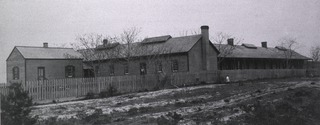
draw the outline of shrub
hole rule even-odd
[[[52,100],[52,103],[57,103],[57,101],[56,100]]]
[[[117,89],[113,86],[110,84],[107,90],[104,90],[99,93],[99,97],[102,98],[110,97],[114,96],[118,94],[117,91]]]
[[[205,81],[201,81],[200,84],[203,85],[207,84],[207,82]]]
[[[108,97],[108,91],[101,91],[99,94],[100,99],[101,98],[105,98]]]
[[[3,124],[8,125],[30,125],[35,124],[37,120],[37,116],[33,117],[29,116],[29,115],[31,111],[32,102],[32,98],[29,97],[27,92],[23,90],[20,83],[12,83],[9,87],[9,92],[8,96],[1,96],[1,103],[2,101],[1,108],[1,116],[2,116],[1,120]]]
[[[159,86],[156,86],[151,90],[156,91],[160,90]]]
[[[230,101],[230,99],[224,99],[224,102],[229,103]]]
[[[118,94],[117,91],[117,89],[113,86],[110,84],[108,89],[107,92],[107,96],[112,97],[110,96],[114,96]]]
[[[179,121],[183,119],[181,115],[176,113],[176,112],[171,113],[170,111],[169,113],[164,116],[163,115],[157,119],[157,124],[160,125],[174,125],[178,124]]]
[[[134,108],[136,107],[129,109],[128,114],[130,115],[134,115],[138,113],[138,108]]]
[[[94,99],[95,98],[95,94],[94,93],[90,91],[90,92],[87,93],[85,97],[85,99]]]

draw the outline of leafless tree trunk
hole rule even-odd
[[[292,37],[285,37],[283,38],[282,38],[278,41],[279,43],[278,42],[279,46],[286,48],[285,49],[284,51],[283,49],[283,54],[285,58],[285,62],[286,66],[285,68],[292,68],[292,65],[290,61],[292,58],[295,50],[299,48],[300,47],[298,42],[296,38]]]
[[[224,33],[220,32],[215,35],[217,36],[213,36],[212,39],[215,46],[217,48],[220,53],[218,56],[218,67],[220,67],[222,61],[228,56],[232,54],[235,48],[235,46],[227,45],[224,44],[226,43],[228,39],[233,38],[234,40],[234,45],[239,45],[242,41],[242,39],[239,39],[235,38],[231,35]]]
[[[136,50],[134,44],[138,42],[141,42],[141,39],[139,39],[140,29],[135,27],[133,27],[128,29],[127,29],[122,32],[124,33],[121,33],[119,39],[121,44],[125,44],[124,48],[122,48],[122,50],[124,53],[125,58],[127,62],[129,62]]]
[[[115,43],[116,38],[105,36],[101,34],[96,34],[93,33],[89,34],[80,35],[76,38],[77,42],[75,43],[71,43],[71,46],[78,51],[81,55],[86,66],[90,67],[88,70],[94,74],[94,78],[95,77],[99,76],[99,68],[104,59],[112,57],[118,54],[119,53],[112,52],[100,51],[99,48],[103,48],[103,41],[106,40],[108,41],[108,44],[112,44]]]
[[[310,52],[311,54],[311,58],[314,60],[312,61],[318,62],[316,61],[320,61],[320,46],[318,45],[316,46],[311,48]]]

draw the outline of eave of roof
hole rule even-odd
[[[274,48],[270,48],[258,47],[254,49],[243,47],[245,46],[236,45],[232,46],[235,47],[232,53],[228,55],[224,55],[225,57],[223,58],[257,58],[274,59],[288,59],[289,57],[286,58],[283,50],[281,50]],[[310,58],[304,56],[294,51],[292,51],[292,55],[293,54],[290,58],[291,59],[296,59],[309,60]],[[226,47],[231,47],[231,45],[224,44],[220,44],[221,46]],[[215,46],[219,46],[219,44],[215,44]],[[221,57],[221,55],[218,56]]]

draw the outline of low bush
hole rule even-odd
[[[94,99],[95,98],[95,94],[94,93],[90,91],[90,92],[87,93],[85,97],[85,99]]]
[[[28,92],[24,91],[23,90],[20,83],[11,83],[11,85],[9,87],[9,94],[6,96],[2,96],[1,94],[1,120],[2,124],[9,125],[31,125],[35,124],[38,118],[37,116],[33,117],[32,117],[29,115],[31,111],[32,101],[32,97],[31,99],[28,95]]]
[[[230,99],[224,99],[224,102],[229,103],[230,101]]]
[[[129,109],[128,114],[130,115],[134,115],[138,113],[138,108],[134,108],[136,107]]]
[[[110,84],[107,91],[107,96],[112,97],[110,96],[114,96],[118,94],[118,92],[116,88]]]
[[[108,91],[101,91],[99,94],[100,99],[101,98],[105,98],[108,97]]]
[[[156,86],[151,90],[156,91],[160,90],[159,86]]]
[[[178,114],[175,112],[172,113],[172,112],[167,113],[169,114],[163,115],[157,119],[157,124],[160,125],[177,125],[180,120],[183,120],[182,116],[179,114]]]

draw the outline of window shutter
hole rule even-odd
[[[19,79],[19,69],[20,68],[16,67],[17,72],[16,73],[17,77],[16,75],[17,79]]]
[[[19,79],[19,68],[17,67],[13,67],[12,69],[12,73],[13,79]]]
[[[76,67],[72,66],[72,77],[75,77],[75,68]]]
[[[68,66],[66,66],[65,69],[65,77],[68,78]]]

